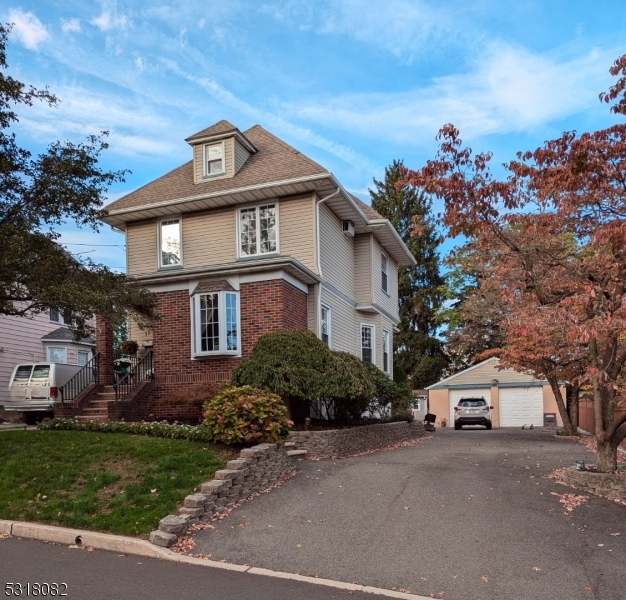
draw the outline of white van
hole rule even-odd
[[[14,368],[9,384],[10,397],[4,404],[5,411],[17,411],[27,413],[38,411],[51,411],[60,394],[59,389],[84,367],[77,365],[54,363],[21,363]]]

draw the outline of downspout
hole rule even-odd
[[[320,205],[329,200],[337,196],[341,193],[341,188],[337,187],[336,191],[327,196],[316,203],[316,241],[317,265],[320,278],[323,281],[323,277],[321,263],[321,253],[320,230]],[[321,309],[321,284],[321,280],[318,287],[316,307],[317,309],[315,319],[316,334],[318,338],[320,337],[319,324],[319,316]]]

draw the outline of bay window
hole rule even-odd
[[[375,355],[374,342],[375,338],[374,333],[374,326],[362,324],[361,327],[361,359],[365,362],[375,364]]]
[[[390,372],[389,355],[389,332],[383,330],[382,335],[383,364],[383,370],[386,374]]]
[[[240,355],[240,321],[239,296],[238,292],[222,291],[217,292],[201,293],[194,295],[194,316],[195,320],[194,343],[194,355],[216,355],[221,354]]]

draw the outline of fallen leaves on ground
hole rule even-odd
[[[568,493],[559,495],[558,493],[554,492],[549,492],[553,495],[558,497],[559,502],[563,504],[568,512],[574,511],[573,509],[582,504],[587,502],[590,496],[585,496],[574,494]]]
[[[534,566],[533,569],[534,571],[539,572],[542,570],[542,569],[536,566]]]
[[[10,534],[0,533],[0,540],[7,539],[8,539],[12,536]]]
[[[341,459],[347,458],[358,457],[373,454],[379,452],[383,452],[396,450],[407,447],[413,447],[435,437],[431,435],[426,435],[424,436],[403,441],[380,448],[372,449],[348,455],[342,456]],[[323,459],[315,457],[306,457],[305,460],[314,461],[319,461]]]
[[[481,579],[484,582],[489,582],[489,578],[486,576],[482,576]]]

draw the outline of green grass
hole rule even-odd
[[[122,434],[101,434],[71,431],[8,431],[0,433],[0,519],[31,521],[144,537],[157,526],[160,519],[176,510],[184,498],[202,483],[211,479],[215,471],[223,467],[231,457],[228,453],[202,443]]]

